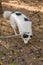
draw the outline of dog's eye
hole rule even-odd
[[[28,19],[26,18],[23,19],[26,21],[28,21]]]
[[[16,15],[20,16],[22,14],[20,13],[16,13]]]
[[[28,36],[29,35],[25,34],[24,33],[23,38],[28,38]]]

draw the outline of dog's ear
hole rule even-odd
[[[28,38],[28,35],[27,34],[23,34],[23,38]]]

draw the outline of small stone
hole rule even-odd
[[[14,59],[11,60],[14,61]]]
[[[17,45],[14,46],[17,47]]]
[[[24,61],[24,59],[21,60]]]
[[[14,50],[10,50],[12,51],[13,54],[14,52]]]

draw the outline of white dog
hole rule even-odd
[[[16,28],[17,25],[18,27],[20,35],[21,33],[21,38],[22,38],[25,44],[29,42],[27,41],[31,38],[29,37],[32,37],[32,22],[28,20],[28,19],[25,15],[20,12],[16,11],[17,12],[8,11],[4,11],[3,16],[5,18],[9,18],[10,20],[10,24],[12,27],[15,33],[15,35],[17,35]]]

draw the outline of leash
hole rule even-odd
[[[7,38],[9,38],[21,36],[21,34],[16,34],[18,35],[12,35],[0,36],[0,39]]]
[[[14,35],[15,34],[12,35],[0,36],[0,39],[7,38],[18,37],[22,38],[20,36],[24,34],[20,34]],[[26,34],[28,34],[29,35],[27,31]]]

